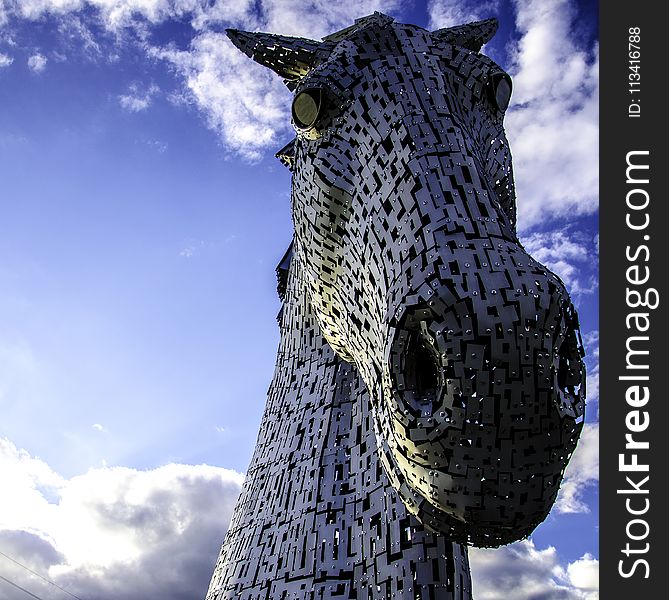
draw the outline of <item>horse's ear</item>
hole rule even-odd
[[[252,59],[260,64],[269,68],[289,82],[298,80],[305,76],[309,71],[323,60],[331,48],[331,44],[307,39],[264,33],[253,33],[227,28],[226,33],[234,45]]]
[[[438,42],[445,42],[454,45],[460,46],[478,52],[484,44],[490,41],[495,34],[498,28],[498,22],[496,18],[491,18],[462,25],[436,30],[431,33],[432,38]]]

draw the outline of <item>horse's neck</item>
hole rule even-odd
[[[210,585],[208,599],[239,598],[326,598],[469,599],[471,586],[465,549],[424,531],[421,525],[408,513],[390,485],[379,462],[368,394],[355,368],[339,360],[323,338],[310,307],[297,263],[291,267],[281,319],[281,336],[277,364],[251,465]]]

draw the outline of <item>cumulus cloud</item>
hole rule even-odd
[[[58,474],[45,462],[16,447],[6,439],[0,439],[0,470],[4,476],[3,483],[13,494],[0,496],[0,547],[4,553],[35,572],[30,572],[2,556],[3,575],[39,596],[47,597],[53,586],[37,575],[43,575],[61,587],[81,597],[106,597],[121,600],[141,600],[158,597],[167,600],[185,600],[203,596],[242,481],[242,474],[214,467],[172,464],[146,471],[123,468],[99,468],[69,479]],[[505,596],[520,600],[598,600],[598,561],[588,554],[569,564],[561,564],[555,548],[538,549],[530,539],[495,550],[471,549],[470,554],[475,597],[481,600],[495,600]],[[587,448],[580,459],[578,451],[568,469],[567,478],[585,478],[591,472],[590,457],[597,444],[592,432],[586,432],[579,448]]]
[[[496,549],[473,549],[469,551],[473,585],[473,595],[479,600],[498,600],[502,598],[513,598],[513,600],[598,600],[599,576],[598,561],[588,554],[576,561],[565,566],[561,564],[555,548],[537,549],[531,539],[523,541]]]
[[[46,67],[48,60],[46,57],[38,52],[30,56],[27,61],[28,66],[33,72],[38,73],[42,72]]]
[[[151,104],[154,98],[159,91],[159,87],[153,84],[146,88],[142,89],[140,85],[136,83],[130,85],[127,93],[119,96],[119,103],[124,109],[130,112],[140,112],[146,110]]]
[[[599,562],[587,552],[582,558],[568,565],[567,574],[572,584],[589,593],[590,600],[594,600],[598,597],[599,579]]]
[[[120,467],[91,469],[87,473],[67,479],[53,471],[48,464],[17,448],[8,440],[0,438],[0,470],[3,474],[3,489],[11,489],[13,493],[0,495],[0,544],[4,553],[71,592],[83,597],[105,597],[120,600],[143,600],[147,598],[163,598],[167,600],[185,600],[204,596],[218,551],[243,479],[241,474],[225,469],[203,465],[169,464],[156,469],[143,471]],[[33,593],[47,597],[51,585],[1,556],[4,575]]]
[[[0,68],[7,67],[13,63],[14,59],[8,55],[3,53],[0,53]]]
[[[570,0],[515,0],[516,26],[521,35],[517,45],[510,48],[511,60],[510,72],[515,83],[512,103],[506,118],[506,129],[513,151],[519,209],[519,230],[527,229],[549,218],[589,214],[596,211],[598,204],[598,48],[583,48],[577,43],[574,34],[575,8]]]
[[[521,241],[530,255],[556,273],[565,283],[573,295],[593,293],[597,286],[597,275],[596,268],[598,253],[595,241],[572,229],[561,229],[530,233],[520,237]]]

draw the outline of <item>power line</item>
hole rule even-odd
[[[83,599],[60,586],[51,580],[45,577],[38,573],[1,551],[0,550],[0,554],[12,562],[48,583],[54,586],[63,592],[76,599],[77,600],[83,600]]]
[[[32,597],[38,600],[45,600],[31,592],[10,580],[1,575],[0,574],[0,579],[1,579],[18,589],[26,593]]]

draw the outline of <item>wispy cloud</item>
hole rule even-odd
[[[594,240],[571,228],[536,232],[521,236],[521,240],[529,254],[549,268],[562,278],[572,294],[579,295],[593,293],[597,287],[597,272],[598,250]]]
[[[64,16],[59,20],[58,29],[61,39],[70,52],[74,48],[79,49],[84,57],[95,59],[103,55],[102,43],[96,39],[96,37],[88,23],[80,16],[75,13],[71,13]]]
[[[368,15],[375,11],[390,13],[401,9],[402,3],[397,0],[342,0],[336,3],[329,0],[314,0],[309,3],[309,9],[305,10],[303,5],[292,0],[262,0],[262,20],[267,30],[293,35],[309,37],[313,39],[318,39],[348,25],[352,24],[353,19]]]
[[[119,103],[124,109],[130,112],[140,112],[146,110],[151,104],[154,98],[160,90],[154,83],[143,89],[138,83],[134,83],[129,86],[127,93],[119,96]]]
[[[0,148],[4,148],[18,146],[24,146],[29,144],[29,140],[24,134],[14,133],[9,132],[7,133],[0,133]]]
[[[146,145],[152,148],[160,154],[164,154],[169,148],[169,143],[159,140],[145,140]]]
[[[187,240],[179,252],[179,256],[189,259],[197,255],[204,249],[206,245],[204,240]]]
[[[35,73],[41,73],[46,67],[48,60],[45,56],[38,52],[29,57],[27,61],[28,67]]]
[[[530,539],[496,549],[469,549],[474,597],[478,600],[498,600],[502,598],[511,598],[517,600],[599,600],[599,562],[588,554],[576,561],[565,565],[560,562],[556,549],[550,546],[542,550],[538,549]]]
[[[430,20],[428,25],[429,29],[436,29],[454,26],[469,22],[491,17],[497,12],[499,0],[491,0],[480,2],[454,2],[451,0],[433,0],[428,3],[428,12]]]
[[[35,20],[52,14],[62,18],[61,28],[63,35],[76,38],[94,55],[101,54],[100,45],[83,19],[84,9],[91,9],[105,29],[118,35],[120,39],[134,31],[138,44],[146,50],[150,57],[167,61],[182,78],[185,84],[185,98],[202,112],[209,127],[217,133],[225,147],[250,160],[259,159],[266,150],[277,145],[279,138],[289,130],[289,94],[278,77],[251,61],[234,48],[225,35],[218,33],[223,25],[318,38],[350,24],[353,19],[378,10],[389,12],[401,7],[399,0],[344,0],[334,3],[327,0],[314,0],[306,11],[303,5],[289,0],[220,0],[204,3],[191,0],[28,0],[16,5],[12,3],[6,10],[6,19],[17,18]],[[185,50],[162,46],[152,46],[147,40],[149,27],[170,20],[189,20],[194,32],[190,46]],[[153,96],[140,90],[130,90],[118,98],[125,110],[137,112],[147,109]]]
[[[146,598],[162,598],[169,600],[204,597],[218,549],[228,524],[243,478],[241,474],[217,467],[170,464],[156,469],[143,471],[126,468],[97,468],[70,479],[62,477],[42,461],[17,448],[8,440],[0,438],[0,467],[3,489],[11,489],[13,493],[0,495],[0,543],[5,553],[83,598],[104,597],[120,600],[142,600]],[[51,598],[48,584],[31,576],[24,570],[1,557],[4,574],[36,594]]]
[[[189,0],[23,0],[19,2],[11,2],[5,9],[5,19],[16,17],[32,20],[36,20],[47,15],[62,16],[89,8],[95,10],[104,23],[111,28],[120,28],[128,25],[138,19],[143,19],[154,25],[169,19],[177,19],[193,15],[199,15],[208,11],[206,3]],[[227,0],[217,0],[215,3],[229,2]]]

